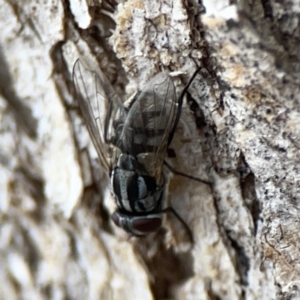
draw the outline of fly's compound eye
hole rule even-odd
[[[123,214],[117,211],[112,214],[112,219],[116,226],[117,226],[132,234],[137,236],[144,235],[148,234],[152,232],[156,232],[162,225],[162,216],[158,214],[152,214],[144,216],[131,216]]]

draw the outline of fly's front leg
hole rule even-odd
[[[189,238],[191,242],[192,246],[194,243],[194,239],[193,234],[191,230],[187,224],[176,211],[172,206],[168,207],[163,210],[162,209],[162,213],[172,213],[181,223],[184,227],[189,236]]]
[[[163,210],[163,212],[169,212],[173,214],[180,222],[183,226],[186,233],[187,233],[192,245],[194,244],[194,239],[192,231],[190,227],[189,226],[177,212],[174,208],[170,206]],[[168,162],[164,161],[164,164],[173,174],[185,177],[192,180],[202,183],[209,186],[211,189],[212,191],[212,182],[192,176],[189,175],[179,171],[173,168]]]

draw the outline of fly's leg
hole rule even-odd
[[[173,139],[175,131],[179,121],[181,113],[181,109],[183,104],[184,95],[185,95],[194,79],[198,73],[202,68],[200,66],[194,73],[193,75],[186,86],[184,87],[183,91],[182,91],[178,101],[178,110],[175,119],[174,124],[171,131],[169,135],[168,143],[168,147],[170,145]]]
[[[189,175],[182,172],[178,171],[171,166],[170,164],[165,161],[164,160],[164,164],[173,174],[185,177],[202,183],[209,184],[207,185],[211,186],[211,182],[192,176]]]
[[[162,213],[172,213],[181,223],[184,227],[188,234],[191,242],[193,246],[194,242],[194,239],[193,234],[191,230],[187,224],[175,210],[173,207],[168,207],[163,210],[162,209]]]
[[[165,161],[164,160],[164,164],[173,174],[185,177],[208,185],[212,188],[212,182],[206,181],[208,180],[203,180],[193,176],[191,176],[182,172],[175,170],[170,164]],[[187,224],[176,211],[171,207],[169,207],[165,209],[161,212],[170,212],[174,214],[184,227],[188,234],[192,243],[193,244],[194,244],[194,240],[192,231],[191,230]]]

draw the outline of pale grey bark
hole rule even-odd
[[[300,2],[244,1],[239,3],[206,0],[201,4],[191,1],[172,1],[132,0],[120,3],[93,1],[0,1],[0,146],[0,279],[0,299],[293,299],[300,299],[299,264],[299,132],[300,128],[299,101],[299,74]],[[179,171],[212,183],[206,184],[165,172],[170,181],[166,202],[172,205],[190,227],[195,241],[191,244],[183,227],[173,216],[166,216],[164,230],[143,239],[129,238],[112,224],[109,217],[116,207],[109,191],[108,177],[99,163],[73,95],[72,68],[77,57],[89,57],[97,61],[118,93],[129,96],[143,87],[152,76],[161,71],[179,72],[173,79],[179,94],[198,65],[202,67],[191,88],[189,100],[185,102],[181,118],[172,146],[177,158],[168,158],[168,162]]]

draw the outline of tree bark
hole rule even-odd
[[[0,218],[1,279],[0,299],[267,299],[300,299],[299,264],[299,167],[300,130],[299,99],[299,64],[300,14],[298,1],[247,1],[241,2],[204,0],[201,4],[190,0],[160,1],[130,0],[118,4],[112,1],[30,1],[0,0],[1,43],[0,48]],[[126,99],[143,88],[154,75],[162,71],[171,72],[178,96],[197,68],[202,67],[186,95],[180,120],[171,147],[176,156],[165,159],[177,171],[199,179],[199,181],[164,170],[168,182],[164,205],[172,206],[192,231],[194,242],[190,241],[186,230],[174,215],[166,214],[163,229],[144,238],[129,237],[112,224],[110,217],[116,207],[110,191],[108,174],[101,165],[87,131],[75,98],[72,71],[74,63],[80,56],[95,60],[122,99]]]

